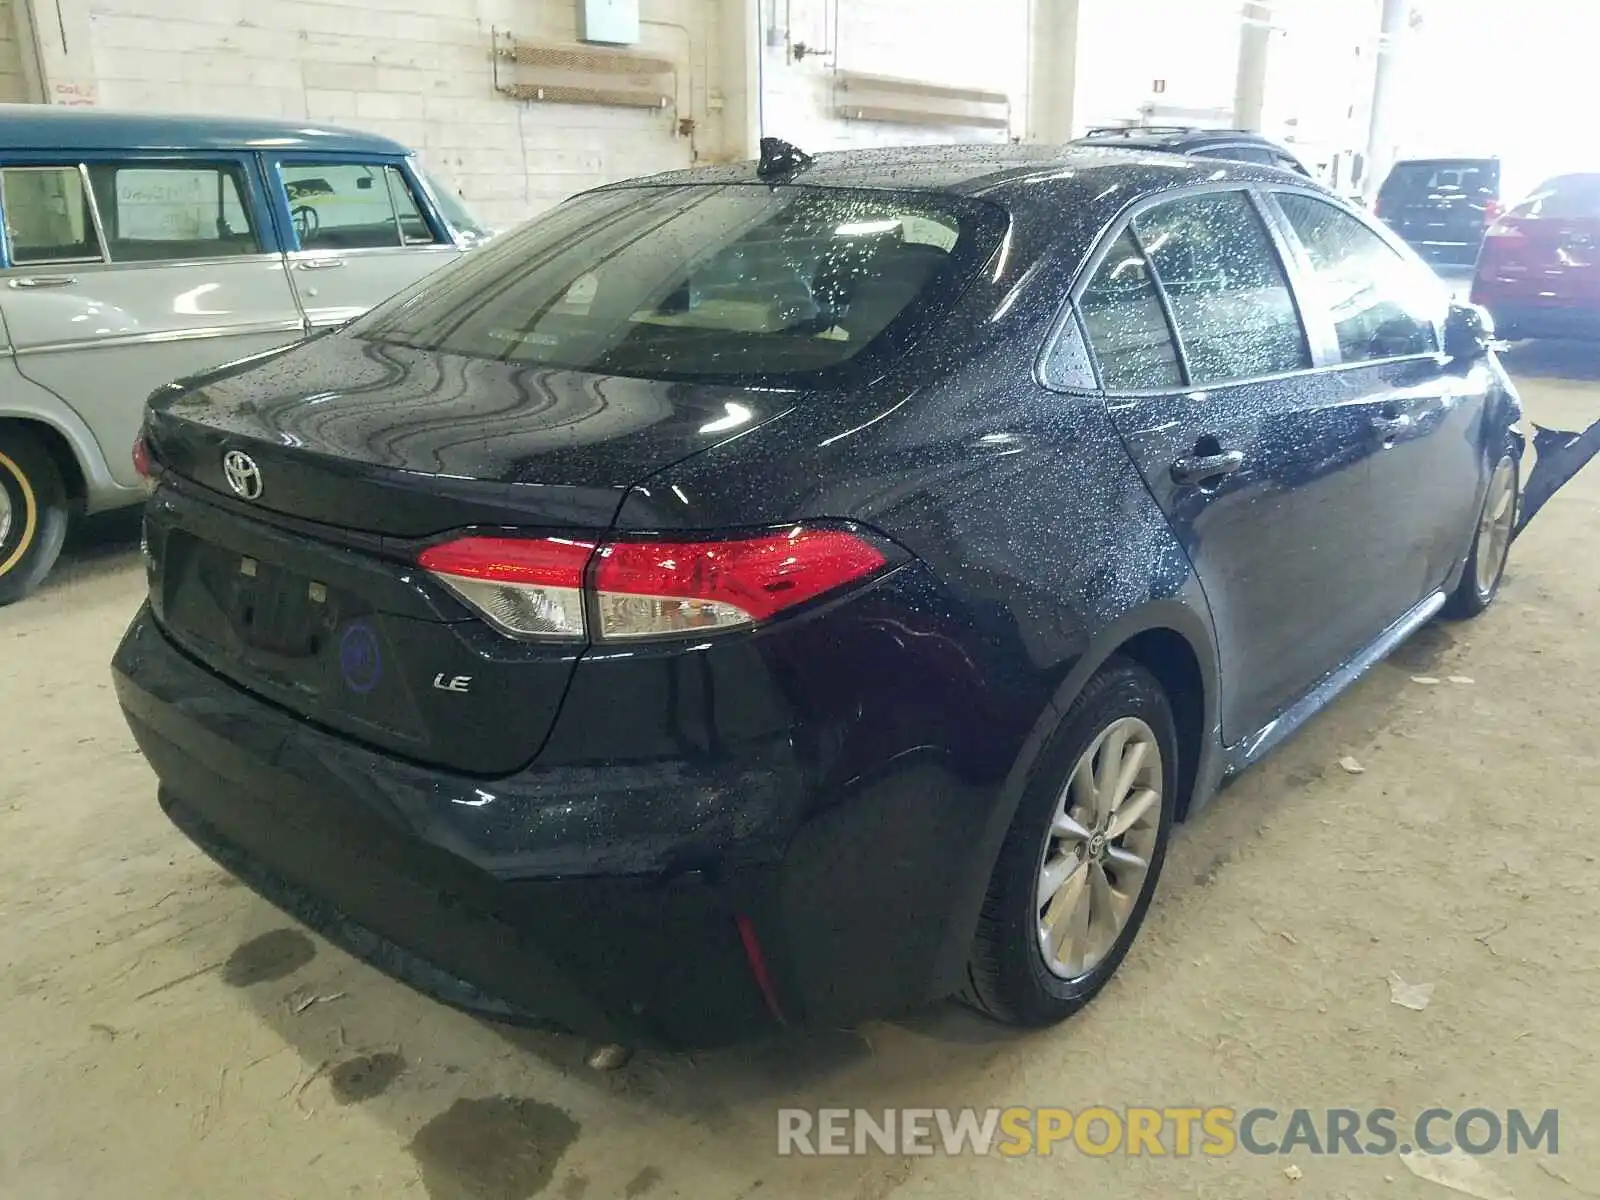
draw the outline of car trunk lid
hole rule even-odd
[[[553,723],[583,643],[520,640],[500,634],[415,563],[423,550],[453,529],[507,527],[597,541],[609,528],[626,488],[653,472],[732,436],[728,408],[737,404],[740,431],[787,409],[790,393],[593,376],[383,347],[381,353],[334,335],[236,373],[218,373],[156,402],[146,432],[163,480],[149,507],[146,522],[152,605],[164,630],[177,645],[228,679],[313,722],[414,760],[490,777],[513,771],[535,757]]]

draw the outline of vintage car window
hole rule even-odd
[[[486,240],[491,234],[490,229],[477,219],[456,192],[435,175],[424,173],[423,178],[433,197],[437,209],[451,228],[471,242]]]
[[[221,163],[135,163],[91,164],[88,171],[113,262],[152,262],[251,254],[262,251],[257,225],[244,199],[249,190],[240,165]]]
[[[1310,350],[1283,270],[1264,224],[1244,192],[1228,191],[1181,198],[1148,211],[1135,219],[1135,228],[1170,303],[1189,366],[1191,385],[1200,386],[1311,367]]]
[[[1146,259],[1131,235],[1125,231],[1114,244],[1079,299],[1079,311],[1100,370],[1102,385],[1109,390],[1142,390],[1176,386],[1183,383],[1176,347]]]
[[[378,164],[316,162],[286,162],[281,165],[281,175],[300,248],[308,250],[339,250],[432,244],[436,241],[407,178],[397,167]]]
[[[98,237],[80,169],[73,167],[9,167],[0,172],[6,231],[12,262],[18,265],[57,263],[90,263],[104,261],[104,252]]]
[[[1443,290],[1426,268],[1408,262],[1379,236],[1354,217],[1321,200],[1298,194],[1278,193],[1276,199],[1310,258],[1320,301],[1330,312],[1345,363],[1429,353],[1437,349],[1433,317],[1442,308]]]

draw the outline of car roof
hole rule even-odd
[[[142,113],[37,104],[0,104],[0,149],[46,151],[129,150],[279,150],[377,154],[409,154],[408,148],[387,138],[308,121],[261,119],[170,113]]]
[[[1196,159],[1118,144],[1109,145],[943,145],[818,153],[806,168],[778,180],[761,180],[752,161],[678,171],[607,185],[603,190],[640,186],[777,182],[826,187],[944,192],[1021,203],[1034,190],[1069,191],[1116,199],[1118,208],[1136,193],[1225,179],[1306,185],[1311,182],[1301,175],[1268,166],[1215,159]]]
[[[1218,144],[1241,144],[1256,145],[1277,150],[1285,149],[1276,141],[1259,132],[1243,130],[1164,127],[1142,128],[1136,126],[1125,129],[1102,128],[1079,140],[1079,144],[1112,145],[1153,148],[1160,147],[1172,148]]]

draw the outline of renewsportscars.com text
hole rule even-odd
[[[780,1156],[917,1155],[998,1155],[1010,1157],[1073,1152],[1100,1157],[1119,1154],[1156,1156],[1299,1155],[1346,1155],[1441,1154],[1456,1150],[1472,1155],[1516,1154],[1528,1149],[1556,1155],[1559,1149],[1559,1112],[1554,1109],[1429,1108],[1407,1121],[1391,1108],[1342,1108],[1124,1107],[1095,1106],[1074,1111],[1066,1108],[945,1109],[915,1108],[872,1110],[836,1108],[778,1110],[778,1152]]]

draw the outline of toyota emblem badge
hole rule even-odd
[[[242,451],[232,450],[224,454],[222,466],[225,478],[232,491],[246,500],[257,500],[262,493],[263,486],[260,468],[250,456]]]

